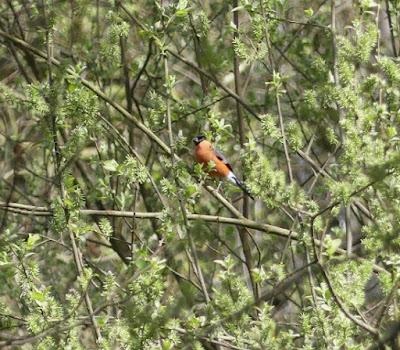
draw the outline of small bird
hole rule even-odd
[[[192,139],[195,145],[195,157],[197,162],[206,165],[211,161],[213,161],[216,167],[208,173],[212,176],[227,179],[231,182],[237,186],[247,195],[254,200],[253,196],[251,194],[245,184],[240,180],[237,177],[233,172],[233,170],[230,164],[226,158],[217,150],[215,150],[211,143],[207,140],[205,136],[199,135]]]

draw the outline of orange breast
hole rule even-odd
[[[212,161],[215,163],[215,169],[209,173],[212,176],[227,177],[230,171],[230,169],[219,159],[218,159],[214,152],[212,145],[208,141],[204,141],[196,146],[195,153],[196,161],[203,164],[205,168],[209,162]]]

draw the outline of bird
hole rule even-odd
[[[196,161],[206,167],[210,161],[214,162],[215,168],[208,172],[210,176],[216,177],[223,178],[228,180],[238,187],[247,195],[254,200],[254,198],[247,187],[244,182],[239,179],[234,173],[231,165],[221,152],[215,149],[212,144],[208,141],[204,135],[198,135],[192,140],[195,145],[195,150],[194,152]]]

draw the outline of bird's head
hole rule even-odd
[[[197,136],[192,140],[196,146],[202,142],[202,141],[206,140],[206,137],[203,135],[199,135]]]

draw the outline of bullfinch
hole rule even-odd
[[[248,189],[244,183],[240,180],[237,177],[233,172],[233,170],[230,164],[226,158],[217,150],[213,147],[211,143],[207,140],[205,136],[199,135],[192,139],[195,145],[195,157],[197,162],[201,164],[206,165],[211,161],[215,163],[215,168],[208,173],[212,176],[223,178],[228,180],[237,186],[247,195],[254,200]]]

